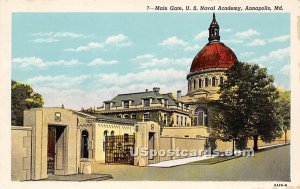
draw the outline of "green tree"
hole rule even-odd
[[[42,96],[39,94],[34,92],[31,86],[26,84],[20,83],[12,80],[11,85],[11,124],[14,125],[23,125],[23,114],[24,110],[29,110],[27,109],[42,107],[44,103],[43,100]]]
[[[220,87],[220,102],[226,107],[226,111],[223,111],[220,115],[216,115],[215,119],[217,123],[221,124],[221,130],[219,136],[224,137],[225,140],[231,140],[240,142],[239,146],[245,144],[245,140],[252,138],[254,142],[253,150],[254,148],[255,152],[258,148],[257,143],[259,138],[266,142],[270,142],[280,135],[281,131],[276,114],[276,108],[277,104],[276,101],[279,95],[277,90],[273,85],[274,78],[267,74],[266,68],[261,68],[255,64],[249,64],[240,62],[236,62],[231,68],[226,71],[227,80]]]
[[[287,132],[290,128],[290,98],[291,92],[289,91],[279,91],[279,97],[277,101],[277,114],[279,121],[280,126],[284,132],[285,140],[285,144],[287,141]]]

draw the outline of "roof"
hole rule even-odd
[[[113,102],[112,108],[113,107],[121,107],[122,105],[122,101],[127,101],[131,100],[132,101],[131,105],[134,106],[138,105],[142,105],[142,100],[151,98],[153,104],[160,104],[162,99],[168,100],[168,104],[172,106],[176,106],[177,105],[177,101],[176,100],[172,95],[171,93],[165,94],[161,94],[158,92],[151,91],[147,91],[145,92],[132,93],[124,94],[119,94],[111,100],[109,101],[104,101],[107,102]]]
[[[229,68],[237,62],[238,60],[234,52],[228,47],[222,43],[220,42],[211,42],[213,43],[209,43],[205,46],[203,48],[195,57],[192,63],[190,70],[190,72],[196,72],[196,71],[208,69],[213,68]]]
[[[137,123],[137,121],[129,119],[117,118],[118,117],[107,116],[99,114],[90,114],[95,117],[96,117],[97,122],[98,121],[104,122],[108,122],[119,123],[124,124],[135,125],[133,124]]]

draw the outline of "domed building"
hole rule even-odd
[[[213,18],[209,28],[209,33],[208,42],[198,53],[194,58],[191,65],[190,71],[187,76],[188,84],[188,88],[187,95],[182,97],[182,101],[186,104],[188,104],[192,111],[191,114],[193,125],[200,125],[207,126],[209,121],[208,113],[209,115],[210,111],[208,110],[213,108],[208,105],[213,101],[219,99],[219,95],[218,92],[220,88],[219,85],[223,83],[226,79],[225,71],[235,64],[238,60],[234,52],[228,47],[224,43],[220,42],[220,28],[215,16],[213,13]]]

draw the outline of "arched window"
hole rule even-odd
[[[198,108],[197,108],[195,112],[197,117],[197,125],[207,126],[208,124],[208,113],[207,109],[206,109],[202,107]]]
[[[214,76],[212,79],[212,86],[216,86],[216,78]]]
[[[224,78],[222,77],[220,77],[220,84],[223,84],[224,82]]]
[[[84,130],[83,130],[81,134],[81,158],[89,158],[88,149],[89,134],[88,131]]]
[[[193,82],[193,89],[196,89],[196,78]]]
[[[205,78],[205,87],[208,87],[209,81],[209,79],[207,78]]]
[[[114,131],[111,131],[111,136],[114,136]]]
[[[108,136],[108,132],[106,129],[103,134],[103,151],[105,151],[106,135],[107,136]]]

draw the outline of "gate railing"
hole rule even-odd
[[[124,134],[126,135],[106,136],[105,141],[105,163],[111,163],[130,164],[134,164],[134,157],[130,155],[130,151],[131,147],[134,151],[135,137],[134,135],[128,135]]]

